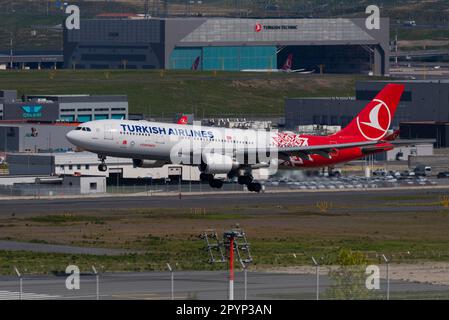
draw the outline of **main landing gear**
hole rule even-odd
[[[253,177],[250,175],[245,175],[243,176],[239,176],[238,179],[238,183],[242,185],[246,185],[249,192],[250,191],[259,193],[262,189],[262,187],[260,183],[257,183],[253,182]]]
[[[214,188],[219,189],[223,187],[223,181],[218,179],[215,179],[213,174],[200,173],[200,180],[203,182],[208,182],[210,186],[210,187]]]
[[[105,156],[100,156],[98,157],[101,162],[102,163],[98,165],[98,170],[101,172],[106,172],[107,170],[107,166],[105,162],[106,158]]]
[[[245,175],[243,176],[239,176],[238,179],[238,183],[242,185],[246,185],[248,190],[248,191],[255,192],[259,193],[262,189],[262,184],[253,182],[253,177],[250,175]],[[201,173],[200,176],[200,180],[203,182],[208,182],[210,186],[210,187],[214,188],[219,189],[223,187],[223,181],[218,179],[215,179],[213,174]]]

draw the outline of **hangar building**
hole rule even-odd
[[[302,68],[330,73],[358,73],[384,75],[389,73],[389,18],[382,18],[380,30],[368,30],[365,26],[365,19],[259,19],[225,18],[138,18],[134,16],[122,19],[82,19],[79,30],[64,30],[64,63],[66,68],[89,69],[188,69],[237,71],[247,69],[276,69],[281,67],[289,54],[293,54],[293,69]]]

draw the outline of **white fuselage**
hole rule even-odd
[[[248,149],[269,149],[275,147],[275,132],[211,127],[173,124],[143,121],[113,120],[99,120],[84,123],[67,134],[67,139],[76,146],[103,156],[109,156],[139,159],[162,160],[171,161],[174,153],[183,151],[187,153],[196,152],[201,153],[208,148],[229,150],[236,151]]]

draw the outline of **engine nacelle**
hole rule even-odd
[[[239,168],[239,163],[235,161],[232,157],[226,155],[218,154],[208,154],[203,156],[203,162],[200,166],[200,171],[207,174],[215,174],[228,173]]]
[[[143,168],[159,168],[167,164],[168,164],[168,162],[161,160],[147,160],[137,159],[133,159],[133,165],[134,167]]]

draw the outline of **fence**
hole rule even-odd
[[[320,266],[317,271],[311,266],[300,268],[295,272],[266,272],[248,271],[246,277],[243,270],[236,272],[234,284],[234,295],[236,300],[253,299],[292,299],[296,300],[337,299],[449,299],[449,269],[445,268],[443,277],[440,269],[437,276],[435,267],[390,265],[387,276],[387,265],[379,265],[380,277],[378,282],[367,273],[366,266]],[[55,275],[31,276],[18,272],[16,276],[0,276],[0,299],[160,299],[178,299],[203,300],[228,299],[228,274],[224,271],[184,271],[168,270],[164,272],[124,273],[97,273],[94,269],[80,275],[79,280],[79,289],[70,290],[66,287],[74,284],[73,279],[63,272]],[[427,275],[427,280],[422,279],[418,282],[416,278]],[[413,274],[415,278],[406,279]],[[430,275],[435,275],[434,280]]]
[[[80,187],[74,187],[58,185],[37,184],[33,185],[17,185],[12,186],[4,185],[0,185],[0,196],[31,196],[37,198],[43,196],[52,196],[75,195],[81,195]]]

